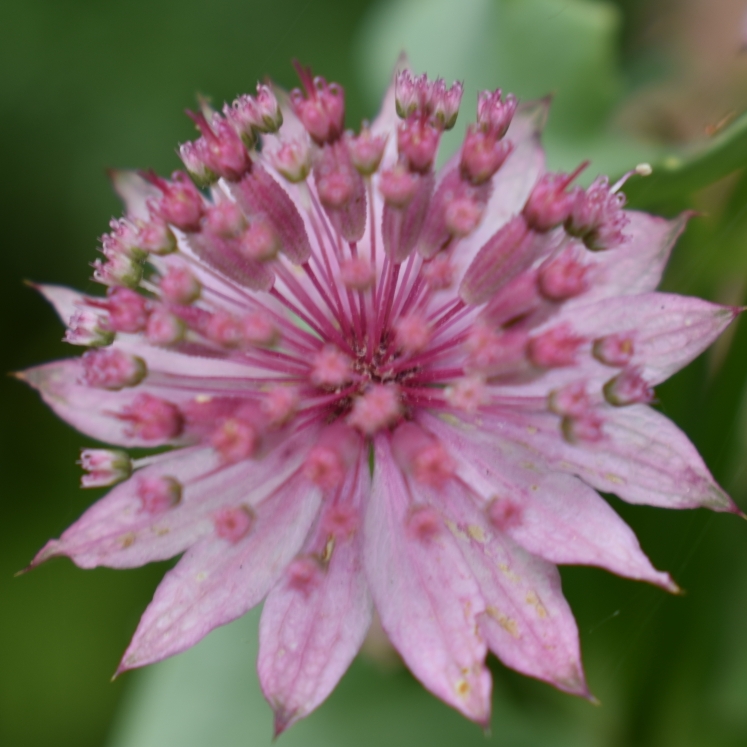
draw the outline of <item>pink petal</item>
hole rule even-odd
[[[493,528],[457,482],[443,492],[434,500],[440,500],[453,520],[449,527],[476,579],[485,602],[484,612],[480,616],[480,629],[490,648],[505,665],[530,676],[546,681],[562,690],[585,697],[589,696],[581,663],[578,631],[571,611],[562,594],[559,574],[555,566],[529,554]]]
[[[599,566],[619,575],[650,582],[674,592],[678,588],[667,573],[657,572],[643,553],[633,532],[595,491],[578,478],[557,472],[547,472],[539,465],[525,466],[532,458],[531,452],[515,447],[509,458],[490,435],[484,431],[456,429],[431,416],[422,420],[457,459],[459,477],[482,499],[482,504],[496,526],[529,552],[557,564],[574,564]]]
[[[201,540],[190,548],[174,568],[165,575],[145,613],[119,667],[120,672],[158,661],[189,648],[215,628],[236,619],[261,601],[301,546],[319,508],[319,495],[302,476],[298,475],[287,482],[256,508],[256,521],[248,534],[236,542],[215,535]]]
[[[146,220],[151,216],[146,203],[150,199],[158,199],[162,196],[159,190],[144,179],[136,171],[111,169],[109,174],[115,191],[125,204],[126,212],[129,217]]]
[[[75,290],[62,286],[43,284],[35,285],[31,286],[40,293],[54,308],[63,323],[67,326],[75,313],[78,309],[78,304],[83,302],[86,296]]]
[[[453,539],[446,530],[430,538],[417,538],[407,529],[408,517],[413,499],[401,472],[395,464],[385,436],[376,438],[374,483],[365,522],[365,565],[373,598],[384,629],[414,675],[436,695],[471,719],[483,724],[489,721],[491,680],[484,662],[487,647],[477,632],[478,616],[486,609],[472,573],[465,563]]]
[[[91,387],[78,383],[81,376],[81,358],[53,362],[21,372],[18,377],[39,391],[44,401],[65,421],[83,433],[101,441],[120,446],[154,447],[162,443],[143,439],[129,432],[129,424],[116,416],[140,394],[146,392],[178,404],[174,395],[178,393],[166,387],[141,385],[121,391],[110,391]],[[176,396],[186,399],[182,391]]]
[[[483,417],[483,427],[510,453],[513,442],[533,452],[538,463],[545,468],[575,474],[596,489],[616,494],[625,501],[671,508],[687,508],[706,507],[718,511],[739,512],[733,502],[714,480],[696,449],[682,431],[664,416],[646,405],[634,405],[621,408],[605,408],[603,412],[603,438],[595,443],[583,442],[572,445],[562,438],[558,417],[551,414],[529,413],[495,409],[492,415]]]
[[[154,458],[154,463],[139,470],[130,479],[116,487],[90,508],[56,540],[52,540],[33,558],[32,567],[58,554],[68,556],[80,567],[89,568],[100,566],[127,568],[173,557],[213,532],[212,513],[225,506],[242,504],[254,507],[294,474],[302,464],[309,435],[307,430],[299,437],[292,438],[281,448],[273,449],[259,458],[224,467],[215,450],[198,447],[169,453]],[[139,494],[144,480],[162,476],[177,480],[182,487],[180,503],[164,511],[149,513]]]
[[[593,265],[597,268],[593,287],[578,300],[582,302],[621,295],[626,296],[654,291],[659,283],[673,246],[687,224],[690,214],[685,212],[672,221],[637,211],[626,211],[629,222],[623,231],[628,241],[613,249],[596,252],[593,256]]]
[[[588,339],[598,338],[615,333],[631,332],[634,340],[634,354],[629,365],[641,366],[644,379],[651,384],[662,382],[686,365],[706,349],[738,315],[738,308],[709,303],[699,298],[660,293],[648,293],[634,296],[610,298],[598,303],[578,305],[554,318],[551,323],[554,327],[562,320],[570,323],[575,333]],[[599,370],[602,376],[607,376],[611,370],[607,367]]]
[[[265,601],[260,624],[260,645],[257,665],[263,692],[275,711],[275,727],[276,735],[311,712],[324,701],[334,688],[359,650],[371,622],[372,606],[363,571],[361,521],[360,511],[371,487],[367,463],[361,460],[344,489],[353,493],[344,502],[355,509],[358,528],[345,535],[335,537],[331,556],[325,567],[319,566],[319,577],[307,588],[299,588],[288,571]],[[316,533],[324,544],[328,540],[324,529],[325,519],[336,506],[328,504],[321,516]]]

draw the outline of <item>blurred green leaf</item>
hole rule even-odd
[[[599,172],[618,173],[657,155],[657,149],[610,130],[610,115],[623,94],[623,82],[616,60],[616,43],[620,22],[619,13],[613,3],[588,0],[476,0],[466,3],[455,3],[450,0],[392,0],[373,7],[362,33],[359,56],[363,79],[372,95],[379,96],[386,85],[393,61],[402,49],[407,51],[415,70],[465,80],[466,90],[460,125],[444,144],[445,151],[457,149],[466,122],[473,118],[471,109],[477,90],[500,86],[526,100],[553,94],[553,104],[545,137],[551,168],[571,169],[587,157],[594,161],[588,179]]]
[[[268,747],[272,742],[272,712],[262,697],[255,670],[259,613],[257,609],[231,625],[218,629],[190,651],[133,675],[139,679],[117,722],[109,747]],[[599,743],[566,718],[539,710],[534,703],[522,708],[498,696],[494,698],[493,733],[486,736],[480,729],[427,693],[403,668],[385,671],[359,658],[327,702],[305,720],[290,728],[278,741],[285,747],[426,747],[441,745],[465,747],[492,745],[516,747],[588,747]],[[583,704],[587,710],[595,710],[590,704]]]
[[[683,197],[707,186],[747,165],[747,114],[743,114],[736,121],[716,135],[706,144],[697,148],[670,154],[655,162],[653,174],[644,180],[632,180],[626,184],[625,191],[631,206],[645,208],[658,205],[669,200]]]

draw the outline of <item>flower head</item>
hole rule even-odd
[[[456,119],[463,88],[401,71],[379,117],[357,135],[344,132],[344,90],[298,66],[303,87],[286,97],[265,86],[216,112],[191,115],[202,134],[180,152],[198,184],[213,184],[208,198],[187,175],[115,174],[115,185],[126,201],[126,215],[105,238],[95,277],[108,286],[106,297],[89,297],[60,287],[41,288],[68,325],[67,341],[93,348],[80,357],[47,364],[21,374],[63,418],[88,435],[118,447],[161,447],[157,455],[133,461],[122,451],[86,450],[84,485],[119,484],[33,560],[66,554],[82,567],[131,567],[185,553],[159,586],[119,667],[135,668],[182,651],[265,599],[260,630],[259,676],[280,732],[323,702],[360,648],[375,609],[389,638],[413,673],[435,694],[476,722],[489,721],[491,679],[484,660],[490,649],[508,666],[572,693],[588,697],[575,622],[561,591],[556,564],[591,564],[676,591],[673,580],[650,565],[633,534],[596,491],[611,492],[634,504],[736,511],[686,437],[651,406],[653,388],[704,350],[736,315],[732,308],[656,291],[670,247],[685,223],[623,210],[623,200],[603,177],[582,191],[569,175],[547,173],[537,135],[545,103],[518,104],[513,95],[483,91],[459,157],[433,170],[441,135]]]

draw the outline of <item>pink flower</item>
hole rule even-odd
[[[37,555],[33,566],[54,555],[68,555],[79,567],[131,567],[184,554],[158,587],[118,670],[143,666],[184,650],[264,600],[258,671],[279,732],[317,707],[330,693],[359,649],[376,610],[394,647],[424,686],[472,720],[489,722],[491,681],[484,659],[490,649],[509,667],[588,698],[574,618],[562,594],[556,564],[590,564],[676,592],[671,576],[653,568],[630,530],[596,491],[611,492],[632,503],[738,512],[683,433],[649,405],[655,387],[702,352],[738,314],[736,309],[655,291],[673,242],[686,223],[623,210],[623,197],[601,177],[583,192],[568,175],[547,173],[538,137],[546,103],[517,103],[513,97],[485,91],[461,152],[438,173],[432,166],[442,131],[456,119],[462,87],[400,73],[377,119],[357,137],[344,131],[344,91],[298,65],[304,89],[277,97],[267,85],[216,113],[194,115],[202,136],[181,149],[189,170],[214,183],[208,198],[181,172],[170,179],[118,172],[113,179],[126,204],[125,222],[115,223],[95,275],[110,287],[103,299],[48,285],[41,289],[69,326],[68,342],[100,346],[82,356],[30,369],[22,375],[62,418],[93,438],[121,447],[172,447],[131,463],[120,451],[84,453],[88,485],[124,480]],[[174,252],[131,247],[129,228],[174,238]]]

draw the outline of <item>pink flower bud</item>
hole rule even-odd
[[[419,186],[419,178],[417,174],[410,173],[403,164],[399,163],[382,173],[379,182],[379,190],[386,204],[396,208],[404,208],[411,202]]]
[[[164,308],[158,307],[149,316],[145,332],[147,340],[152,344],[162,346],[174,345],[182,341],[186,333],[186,326],[184,321]]]
[[[591,410],[578,417],[566,416],[561,420],[561,431],[565,439],[571,444],[584,443],[596,443],[602,440],[604,436],[603,429],[603,422],[599,416]]]
[[[550,410],[562,416],[579,417],[583,415],[590,410],[591,404],[587,390],[584,382],[574,382],[550,393],[548,400],[548,405]]]
[[[124,452],[119,450],[99,449],[81,449],[79,464],[88,474],[81,476],[81,486],[85,488],[91,488],[109,486],[128,478],[132,472],[132,462],[129,456]]]
[[[132,333],[142,332],[146,325],[149,312],[149,302],[142,296],[133,290],[125,288],[111,288],[109,292],[107,298],[101,301],[89,299],[88,303],[93,306],[106,309],[108,313],[107,327],[115,332]]]
[[[210,444],[220,456],[224,463],[235,463],[253,456],[259,444],[259,435],[256,428],[244,418],[230,417],[222,420],[210,437]]]
[[[461,172],[465,179],[474,184],[480,184],[489,180],[500,168],[513,149],[512,144],[505,140],[497,139],[492,132],[485,133],[471,125],[468,128],[462,148],[460,167]]]
[[[310,556],[305,556],[294,559],[289,565],[286,571],[287,582],[289,587],[295,591],[305,596],[309,595],[313,589],[317,587],[323,576],[323,570],[319,560]]]
[[[563,223],[569,215],[576,197],[576,190],[569,193],[565,191],[572,178],[567,175],[563,174],[546,173],[542,176],[533,189],[522,212],[528,224],[534,231],[545,232]]]
[[[164,221],[156,216],[151,216],[148,221],[136,221],[138,247],[143,251],[149,254],[162,255],[169,254],[177,250],[175,237]]]
[[[111,287],[119,287],[136,288],[142,279],[143,269],[140,261],[132,257],[131,253],[124,251],[116,251],[110,247],[102,250],[107,261],[95,260],[92,264],[94,270],[93,277],[95,281]]]
[[[200,227],[200,220],[204,211],[203,198],[187,175],[182,172],[173,172],[171,182],[161,178],[152,173],[142,175],[162,192],[161,200],[153,200],[150,204],[153,212],[165,221],[186,232],[198,231]]]
[[[180,503],[182,496],[182,487],[178,480],[169,476],[143,476],[138,480],[137,493],[143,511],[154,516],[162,514]]]
[[[449,201],[444,212],[444,220],[446,229],[454,236],[461,238],[467,236],[475,230],[479,224],[483,214],[485,206],[483,201],[470,194],[465,194]]]
[[[443,518],[435,509],[429,506],[419,506],[411,509],[407,516],[406,525],[407,534],[413,539],[425,543],[429,542],[439,535],[443,530]]]
[[[68,328],[63,339],[70,344],[95,347],[111,345],[115,337],[114,331],[109,328],[106,316],[98,313],[90,308],[83,307],[76,310],[73,314],[68,324]]]
[[[483,405],[489,401],[489,395],[487,387],[483,378],[479,376],[474,375],[464,377],[458,380],[444,390],[444,396],[446,400],[452,407],[469,414],[474,414]]]
[[[320,350],[313,359],[311,369],[311,381],[318,386],[333,388],[339,387],[351,380],[351,363],[349,358],[332,345],[327,345]]]
[[[298,390],[294,387],[283,385],[275,385],[263,392],[263,396],[261,404],[261,411],[267,417],[269,425],[275,427],[280,427],[286,424],[295,414],[299,405],[300,397]]]
[[[265,315],[258,313],[252,313],[243,317],[241,321],[243,334],[243,338],[248,344],[260,347],[272,347],[278,344],[280,340],[280,332],[276,325]]]
[[[145,362],[142,358],[130,355],[117,348],[103,348],[86,352],[81,359],[83,371],[82,380],[88,386],[96,388],[111,390],[119,390],[126,387],[134,387],[142,381],[147,374],[147,367]]]
[[[202,290],[201,282],[185,266],[171,266],[167,271],[158,281],[158,286],[163,298],[172,303],[182,305],[189,305],[200,297]]]
[[[268,159],[273,167],[286,179],[292,183],[299,183],[306,179],[311,169],[311,150],[308,139],[283,139],[277,149],[268,152]]]
[[[239,253],[248,259],[264,262],[275,258],[281,247],[279,238],[271,225],[261,218],[254,218],[239,239],[238,248]]]
[[[477,373],[487,377],[493,377],[512,374],[524,368],[526,359],[527,335],[521,330],[510,330],[499,332],[492,329],[487,325],[478,322],[473,326],[465,343],[465,348],[468,353],[466,369],[470,373]]]
[[[208,231],[223,238],[232,238],[241,234],[246,228],[247,222],[243,212],[238,205],[230,200],[226,199],[208,207],[206,215],[206,226]]]
[[[426,432],[419,426],[411,422],[400,425],[394,432],[392,439],[392,452],[395,459],[404,472],[411,475],[417,481],[430,487],[438,488],[442,487],[454,476],[456,469],[456,464],[441,443],[434,437]]]
[[[210,316],[204,330],[205,336],[213,342],[221,346],[228,348],[234,348],[239,346],[244,340],[242,324],[236,317],[225,311],[219,309]]]
[[[319,145],[333,142],[339,138],[344,128],[344,92],[341,86],[335,83],[328,84],[324,78],[318,76],[313,78],[310,68],[303,68],[299,64],[294,63],[305,90],[295,89],[289,94],[296,114],[311,137]]]
[[[348,424],[359,430],[366,435],[372,435],[378,431],[393,425],[401,418],[402,410],[400,395],[397,386],[389,384],[385,385],[376,384],[368,388],[365,393],[355,399],[352,410],[348,418]]]
[[[523,511],[521,506],[518,502],[507,497],[494,497],[485,509],[489,520],[499,531],[504,532],[521,524]]]
[[[646,382],[642,376],[640,367],[625,368],[620,374],[607,381],[602,389],[607,402],[615,406],[624,406],[639,403],[649,404],[654,398],[653,388]]]
[[[434,122],[439,127],[444,130],[451,130],[456,123],[463,93],[463,84],[460,82],[453,83],[451,87],[447,90],[444,80],[439,78],[434,83],[431,92],[431,96],[430,105]]]
[[[401,123],[398,129],[398,151],[406,160],[411,170],[422,173],[428,171],[432,166],[440,140],[440,131],[426,121],[411,118]]]
[[[423,351],[429,344],[432,334],[432,330],[425,317],[418,314],[408,314],[410,315],[400,317],[395,323],[395,331],[397,343],[399,347],[404,353],[412,355]]]
[[[192,163],[201,162],[208,173],[212,173],[224,178],[229,181],[237,181],[251,169],[251,161],[243,141],[229,122],[218,114],[213,114],[209,123],[203,113],[186,112],[193,120],[203,135],[195,142],[189,156]]]
[[[426,107],[430,96],[431,86],[425,73],[414,78],[409,70],[403,70],[398,73],[395,80],[395,97],[396,111],[400,118],[406,119]]]
[[[375,267],[368,261],[360,257],[343,261],[340,266],[340,276],[342,281],[346,288],[361,291],[367,290],[372,286],[375,279]]]
[[[247,506],[242,506],[218,509],[213,515],[213,519],[215,530],[217,536],[228,541],[228,543],[235,544],[248,535],[251,530],[255,520],[253,511]]]
[[[533,364],[542,368],[549,368],[569,366],[575,364],[576,354],[578,349],[584,340],[576,335],[566,325],[561,325],[540,334],[530,340],[528,347],[528,355]]]
[[[248,147],[252,146],[256,140],[258,133],[276,133],[282,124],[283,118],[277,99],[268,85],[257,84],[257,98],[247,95],[239,96],[230,106],[224,106],[223,112],[226,118],[233,126]]]
[[[177,406],[170,402],[146,393],[141,393],[133,401],[118,414],[119,419],[129,423],[128,436],[137,437],[147,441],[161,442],[175,438],[181,434],[184,426],[184,420],[182,414]]]
[[[635,352],[633,335],[630,333],[617,333],[600,338],[594,341],[592,348],[592,352],[595,358],[604,364],[615,367],[626,367],[631,360]]]
[[[439,254],[428,262],[424,263],[422,271],[423,276],[429,288],[433,291],[441,291],[449,289],[453,286],[455,278],[455,269],[453,264],[449,258],[443,254]]]
[[[538,287],[543,296],[552,301],[563,301],[581,294],[588,288],[588,267],[582,264],[578,259],[578,252],[570,248],[548,260],[540,268],[538,278]]]
[[[625,238],[623,230],[629,221],[622,209],[625,203],[625,195],[621,192],[616,192],[610,189],[607,177],[598,177],[588,189],[576,191],[570,213],[566,221],[566,230],[572,235],[581,237],[590,250],[603,250],[622,243]]]
[[[513,94],[508,94],[503,99],[501,88],[494,91],[481,91],[478,95],[477,117],[479,126],[484,132],[489,132],[499,139],[506,134],[515,113],[518,103]]]
[[[304,465],[304,474],[312,482],[324,490],[331,490],[342,484],[348,471],[353,464],[359,452],[360,446],[360,439],[355,432],[346,426],[340,424],[336,424],[324,430],[315,446],[310,450]]]
[[[385,149],[387,136],[374,136],[368,128],[364,126],[359,135],[355,136],[351,133],[345,138],[349,150],[352,163],[360,174],[367,176],[377,171]]]

